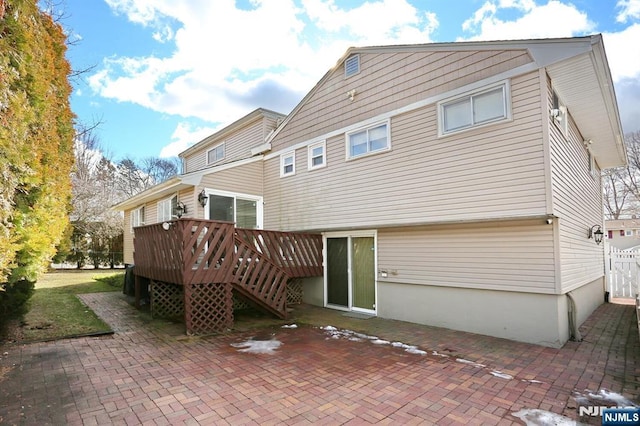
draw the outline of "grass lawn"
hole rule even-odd
[[[110,328],[77,298],[76,294],[112,291],[121,291],[124,272],[84,270],[82,271],[58,271],[48,273],[42,276],[36,284],[34,294],[29,301],[29,311],[24,317],[20,327],[18,339],[26,341],[55,339],[78,335],[110,331]]]

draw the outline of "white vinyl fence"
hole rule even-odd
[[[617,298],[635,298],[636,294],[640,293],[640,252],[632,250],[621,250],[614,247],[610,247],[605,261],[607,276],[607,286],[610,293],[610,297]]]

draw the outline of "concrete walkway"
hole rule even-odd
[[[534,424],[553,424],[555,414],[587,424],[600,424],[600,417],[579,416],[579,406],[610,406],[637,403],[640,396],[640,347],[634,306],[603,304],[580,329],[585,340],[566,344],[562,349],[552,349],[466,333],[387,320],[353,318],[334,311],[304,305],[295,307],[291,321],[249,317],[237,319],[237,330],[224,335],[190,339],[180,334],[180,328],[136,311],[117,293],[82,295],[84,302],[115,329],[114,336],[73,339],[2,347],[0,363],[0,423],[34,425],[93,424],[233,424],[501,424],[524,424],[525,417]],[[296,324],[297,328],[281,328],[286,324]]]

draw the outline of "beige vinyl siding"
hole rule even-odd
[[[273,150],[279,150],[293,144],[365,119],[415,102],[486,78],[531,62],[529,55],[523,50],[508,51],[452,52],[404,52],[392,54],[382,54],[370,53],[360,55],[361,72],[355,76],[344,79],[343,67],[338,67],[295,115],[272,142]],[[347,93],[351,90],[356,90],[354,101],[349,100]]]
[[[225,156],[223,160],[215,163],[217,165],[228,163],[242,159],[251,157],[251,148],[259,145],[263,143],[266,136],[270,130],[269,126],[274,124],[266,124],[264,120],[260,119],[252,122],[242,129],[231,135],[222,139],[213,141],[200,149],[195,151],[185,158],[186,169],[184,173],[188,173],[208,167],[207,160],[207,151],[224,142],[225,146]],[[269,123],[275,122],[272,118]]]
[[[196,206],[197,204],[197,195],[193,188],[182,189],[178,194],[178,201],[182,202],[186,206],[187,212],[182,216],[185,218],[190,218],[197,217],[195,213],[197,210]]]
[[[552,233],[554,229],[542,220],[530,220],[458,225],[414,227],[378,230],[378,269],[388,271],[388,278],[377,277],[379,281],[422,285],[549,293],[555,292],[554,254]]]
[[[205,188],[263,196],[263,165],[260,160],[255,162],[217,172],[204,175],[200,184],[200,189]]]
[[[559,217],[560,231],[559,235],[561,280],[560,292],[566,292],[591,282],[603,276],[604,268],[603,244],[597,246],[593,239],[587,239],[587,229],[596,224],[603,225],[602,189],[598,169],[595,179],[589,170],[588,154],[583,144],[583,139],[573,121],[570,119],[568,137],[564,136],[553,122],[550,122],[550,147],[553,202],[553,213]],[[551,108],[551,90],[549,85],[549,104]]]
[[[279,178],[279,158],[272,158],[265,162],[265,227],[286,230],[323,230],[417,224],[448,221],[522,217],[545,214],[544,156],[540,114],[540,86],[537,72],[513,79],[511,84],[513,120],[438,138],[436,104],[391,117],[391,151],[346,161],[344,134],[326,140],[327,168],[307,171],[307,148],[296,150],[296,176]]]
[[[124,213],[124,223],[123,246],[123,260],[125,264],[133,264],[133,242],[134,234],[131,229],[131,210],[126,210]]]

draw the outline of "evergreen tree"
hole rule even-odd
[[[35,0],[3,0],[4,9],[0,16],[0,284],[0,320],[23,304],[28,297],[39,274],[46,269],[67,227],[71,189],[70,174],[73,163],[73,114],[70,108],[71,87],[68,80],[71,70],[65,57],[66,37],[62,29],[50,16],[39,9]]]

